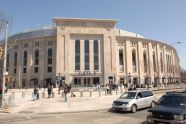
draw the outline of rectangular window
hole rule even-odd
[[[133,71],[134,73],[137,72],[136,59],[136,50],[134,48],[132,51],[132,61]]]
[[[85,69],[85,70],[89,70],[89,40],[85,40],[84,45],[85,55],[84,53],[85,66],[84,65]]]
[[[122,50],[120,51],[119,52],[119,59],[120,65],[124,65],[123,58],[123,50]]]
[[[35,42],[35,47],[38,47],[39,46],[39,42]]]
[[[75,70],[80,70],[80,40],[77,39],[75,42]]]
[[[48,46],[52,46],[53,45],[53,41],[48,41]]]
[[[16,68],[14,68],[14,74],[16,74]]]
[[[125,71],[124,70],[124,60],[123,49],[120,49],[119,52],[119,67],[121,72]]]
[[[24,59],[24,66],[27,66],[27,59]]]
[[[99,59],[98,56],[99,58],[98,54],[94,54],[94,70],[99,70]]]
[[[75,70],[80,70],[80,55],[79,54],[75,56]]]
[[[79,64],[77,63],[76,63],[75,68],[75,70],[80,70],[80,62]]]
[[[81,78],[74,78],[74,85],[81,85]]]
[[[15,59],[14,64],[14,66],[17,66],[17,61]]]
[[[35,73],[38,73],[38,67],[35,67],[34,70]]]
[[[38,65],[39,63],[39,59],[37,59],[39,58],[35,59],[35,65]]]
[[[24,44],[24,48],[27,48],[28,46],[28,44]]]
[[[94,40],[94,70],[99,70],[99,49],[98,40]]]
[[[15,49],[18,49],[18,45],[15,45]]]
[[[48,58],[48,64],[52,64],[52,58]]]
[[[49,72],[47,73],[51,73],[52,71],[52,67],[48,67],[47,71]]]
[[[23,68],[23,73],[27,73],[27,68]]]
[[[89,70],[89,56],[85,56],[85,70]]]
[[[94,70],[99,70],[99,64],[94,64]]]

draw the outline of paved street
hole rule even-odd
[[[0,118],[0,124],[55,124],[77,124],[78,121],[78,124],[106,124],[137,124],[142,123],[146,120],[147,110],[148,109],[143,109],[145,110],[141,110],[136,113],[120,112],[112,112],[108,110],[94,111],[90,112],[70,113],[66,113],[46,114],[31,114],[27,113],[17,114],[5,114],[1,113]]]

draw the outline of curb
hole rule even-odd
[[[109,110],[112,108],[108,107],[110,108],[99,109],[93,110],[89,110],[77,111],[73,111],[59,112],[54,112],[40,113],[34,113],[37,114],[64,114],[77,113],[81,113],[85,112],[83,113],[90,112],[96,112],[105,110]]]

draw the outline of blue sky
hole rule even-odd
[[[170,44],[180,41],[183,43],[174,45],[179,55],[180,59],[181,66],[186,69],[186,6],[186,0],[124,0],[0,0],[0,11],[12,17],[12,23],[10,35],[20,32],[27,29],[32,29],[43,26],[53,25],[52,19],[53,17],[88,18],[103,18],[116,19],[118,20],[117,27],[128,31],[135,32],[140,34],[146,38],[157,40]]]

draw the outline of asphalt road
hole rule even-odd
[[[145,110],[141,110],[135,113],[125,112],[113,112],[109,110],[94,111],[90,112],[72,113],[61,113],[41,114],[32,114],[28,113],[16,114],[17,115],[12,114],[8,114],[0,113],[0,124],[144,124],[147,114],[148,114],[147,109],[143,109]]]

